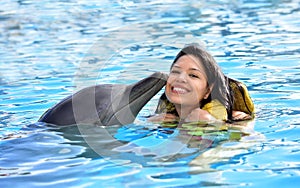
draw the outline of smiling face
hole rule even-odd
[[[210,92],[207,82],[207,77],[202,66],[202,64],[198,59],[191,55],[182,55],[174,64],[171,69],[167,82],[166,86],[165,93],[169,101],[173,103],[178,111],[178,109],[188,108],[192,110],[192,109],[199,108],[199,104],[201,100],[205,99],[209,96]]]

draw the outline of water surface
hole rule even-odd
[[[253,187],[296,187],[299,182],[300,154],[299,145],[300,107],[300,76],[299,71],[300,43],[300,5],[297,0],[211,1],[129,1],[125,0],[113,1],[72,1],[25,1],[3,0],[0,4],[0,67],[0,134],[1,138],[0,163],[1,187],[103,187],[203,187],[207,186],[234,187],[248,186]],[[83,128],[74,126],[58,128],[35,123],[43,112],[63,98],[84,87],[98,83],[133,83],[157,71],[167,72],[174,57],[185,43],[198,42],[205,44],[228,76],[243,81],[248,87],[257,110],[257,118],[244,129],[215,127],[214,132],[201,129],[195,130],[190,126],[177,128],[148,123],[144,117],[153,113],[159,94],[144,107],[135,123],[121,127],[116,125],[105,129],[89,125]]]

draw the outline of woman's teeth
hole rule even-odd
[[[182,88],[176,87],[175,88],[174,86],[173,91],[180,94],[184,94],[187,93],[187,90]]]

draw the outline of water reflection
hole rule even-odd
[[[250,185],[256,187],[268,187],[276,185],[294,186],[299,178],[299,118],[299,18],[299,4],[298,0],[216,1],[142,1],[85,1],[26,1],[4,0],[0,2],[0,44],[1,52],[0,89],[1,163],[0,174],[4,177],[1,186],[8,187],[13,183],[15,187],[80,186],[94,187],[107,186],[159,186],[168,184],[170,186],[237,186]],[[126,127],[114,127],[109,134],[116,137],[108,138],[106,143],[100,139],[103,133],[94,127],[89,128],[90,141],[86,142],[84,134],[78,133],[74,127],[39,129],[25,131],[19,129],[36,121],[44,111],[74,91],[79,83],[89,85],[101,81],[111,83],[122,82],[132,82],[140,79],[153,70],[168,71],[169,66],[178,48],[173,43],[180,44],[194,38],[203,41],[216,58],[227,75],[245,82],[256,105],[257,113],[254,131],[237,141],[226,138],[211,147],[204,149],[211,142],[184,140],[183,131],[177,128],[173,133],[169,132],[170,128],[147,127],[143,124],[130,125]],[[172,155],[168,156],[164,151],[154,145],[148,150],[142,150],[154,140],[157,146],[167,140],[171,147],[173,142],[180,148],[185,148],[176,154],[176,148],[170,148]],[[87,55],[94,45],[102,47],[95,51],[95,57]],[[153,112],[151,104],[140,113],[148,115]],[[98,67],[105,57],[109,57],[106,66]],[[133,41],[126,41],[127,36],[132,34],[131,38],[136,37]],[[265,140],[261,140],[259,133],[265,135]],[[104,70],[99,74],[100,68]],[[116,46],[118,51],[114,52]]]
[[[180,126],[152,124],[142,125],[133,124],[125,126],[98,127],[93,125],[82,125],[81,129],[76,126],[56,127],[34,124],[25,128],[19,134],[8,137],[2,139],[1,148],[2,157],[1,164],[1,176],[7,176],[19,182],[19,176],[29,176],[32,178],[26,182],[30,184],[43,175],[53,176],[52,173],[58,173],[62,175],[68,171],[72,173],[76,173],[85,170],[89,165],[91,169],[80,174],[95,177],[99,179],[107,179],[109,174],[114,175],[116,170],[120,172],[118,179],[124,183],[128,181],[120,180],[131,174],[138,174],[137,181],[144,174],[148,174],[153,179],[147,183],[154,184],[156,180],[169,180],[174,179],[170,183],[175,185],[180,184],[181,179],[201,177],[210,177],[212,180],[205,180],[202,185],[214,185],[227,183],[220,181],[223,173],[216,168],[226,162],[226,164],[235,163],[240,160],[240,156],[249,155],[260,150],[264,137],[253,130],[253,122],[248,122],[248,125],[221,125],[209,126],[201,124],[188,124]],[[61,176],[57,181],[67,180],[69,176]],[[160,168],[164,169],[162,174]],[[191,184],[196,183],[192,180]],[[22,167],[18,166],[22,163]]]

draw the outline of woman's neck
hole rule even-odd
[[[184,119],[195,109],[200,107],[198,106],[193,106],[187,105],[189,106],[179,105],[175,104],[175,107],[180,119]]]

